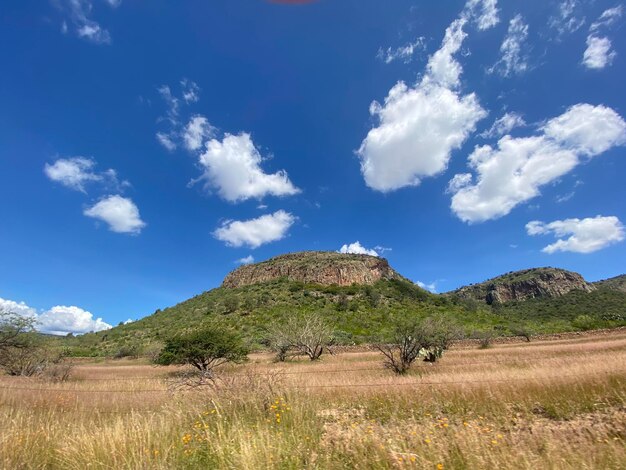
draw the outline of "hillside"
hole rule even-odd
[[[598,281],[593,283],[593,285],[600,289],[600,288],[605,289],[615,290],[623,292],[626,292],[626,275],[622,275],[604,280]]]
[[[536,268],[508,273],[480,283],[462,287],[448,294],[461,298],[482,301],[488,304],[501,304],[509,302],[515,302],[538,298],[551,298],[563,296],[574,290],[579,290],[585,292],[592,292],[597,288],[586,281],[580,274],[547,266],[546,268]]]
[[[404,278],[390,267],[386,260],[362,255],[346,255],[335,253],[306,252],[281,256],[264,262],[239,268],[226,277],[221,287],[208,291],[172,307],[161,310],[133,323],[118,326],[110,330],[71,338],[57,339],[74,355],[114,355],[123,350],[150,350],[175,333],[197,327],[205,322],[219,320],[238,329],[254,347],[261,347],[268,325],[281,322],[290,316],[310,312],[320,313],[333,327],[339,344],[356,344],[369,342],[389,326],[389,318],[396,314],[409,312],[424,317],[435,314],[447,316],[460,324],[468,336],[480,331],[490,331],[498,335],[508,335],[524,326],[538,333],[550,333],[595,328],[607,328],[626,325],[626,293],[605,288],[597,289],[577,274],[553,268],[542,268],[511,273],[443,295],[429,293]],[[488,303],[489,298],[499,301]]]

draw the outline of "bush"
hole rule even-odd
[[[212,376],[215,368],[225,363],[232,362],[242,362],[247,359],[248,350],[239,335],[230,329],[217,325],[210,325],[203,328],[173,337],[167,340],[156,361],[159,365],[182,364],[190,364],[206,375]]]
[[[596,322],[594,318],[588,315],[582,314],[584,315],[578,315],[572,322],[572,324],[576,329],[584,331],[590,330],[596,328]]]
[[[318,314],[307,314],[300,316],[292,315],[284,323],[275,323],[270,327],[266,338],[266,342],[272,351],[276,353],[276,361],[285,361],[288,357],[290,352],[307,356],[311,361],[319,359],[323,353],[334,341],[331,327]]]
[[[388,342],[376,344],[377,349],[384,355],[384,366],[392,370],[397,374],[402,375],[407,373],[414,361],[423,356],[425,361],[434,362],[442,356],[444,351],[448,348],[452,340],[460,337],[460,331],[456,325],[441,317],[430,317],[424,320],[407,317],[394,320],[394,329]]]

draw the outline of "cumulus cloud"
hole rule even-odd
[[[368,249],[361,245],[359,241],[349,244],[345,244],[339,249],[339,253],[348,254],[359,254],[373,256],[378,257],[379,253],[374,249]]]
[[[582,63],[589,69],[602,69],[612,64],[613,61],[617,54],[612,48],[612,41],[607,37],[602,35],[602,31],[611,27],[615,22],[621,18],[623,12],[623,8],[620,4],[619,6],[605,10],[598,19],[590,26],[588,35],[586,40],[587,48],[584,50]]]
[[[36,321],[35,328],[40,332],[58,335],[65,335],[69,333],[77,334],[81,334],[93,331],[99,331],[109,329],[113,327],[99,318],[94,319],[92,313],[75,306],[55,306],[48,310],[40,314],[33,308],[24,303],[0,298],[0,311],[15,313],[22,316],[32,318]]]
[[[382,60],[387,64],[388,64],[396,60],[400,60],[408,64],[413,58],[414,54],[424,50],[425,44],[425,37],[418,37],[415,41],[397,48],[392,48],[390,47],[385,50],[379,49],[377,57]]]
[[[500,137],[511,132],[514,128],[526,126],[526,122],[520,114],[513,112],[508,112],[496,120],[491,127],[491,128],[480,134],[481,137],[486,138]]]
[[[588,253],[594,252],[616,243],[624,240],[625,236],[624,227],[617,217],[611,216],[607,217],[597,216],[593,218],[580,219],[576,218],[555,221],[550,223],[546,223],[539,221],[531,221],[526,226],[527,233],[532,236],[553,234],[558,239],[555,243],[548,245],[542,249],[543,252],[551,254],[559,251],[563,252]]]
[[[584,52],[583,57],[583,63],[587,68],[594,69],[601,69],[611,64],[616,56],[616,52],[612,50],[612,45],[611,40],[605,37],[598,37],[591,35],[588,36],[586,41],[587,47]]]
[[[141,220],[138,208],[130,198],[125,198],[118,195],[112,195],[102,199],[93,206],[84,211],[84,215],[107,222],[111,231],[118,233],[138,234],[147,224]]]
[[[37,328],[43,332],[58,335],[65,335],[69,333],[80,334],[110,329],[112,326],[105,322],[100,318],[94,319],[92,313],[75,306],[55,306],[40,315],[37,319],[39,324]]]
[[[190,151],[194,151],[201,148],[205,140],[214,136],[217,130],[209,123],[207,118],[201,115],[197,115],[192,117],[185,128],[183,136],[185,147]]]
[[[251,264],[255,262],[254,257],[251,255],[249,255],[245,257],[237,260],[236,263],[239,264],[244,264],[242,265]]]
[[[102,177],[93,171],[96,164],[94,160],[84,157],[60,158],[52,164],[45,164],[44,171],[47,177],[51,180],[59,183],[67,187],[78,191],[85,192],[85,184],[90,181],[100,181]]]
[[[6,299],[0,298],[0,312],[5,313],[11,313],[19,315],[25,317],[30,317],[34,318],[38,315],[36,309],[32,308],[22,301],[18,302]]]
[[[501,217],[509,213],[514,207],[539,195],[539,188],[566,174],[581,163],[583,157],[594,157],[614,147],[626,143],[626,123],[613,109],[603,106],[594,106],[587,104],[578,104],[570,108],[562,115],[548,121],[540,130],[540,135],[515,139],[508,135],[500,139],[496,148],[489,146],[476,147],[468,159],[470,168],[477,172],[476,181],[471,173],[455,175],[447,188],[453,194],[451,208],[460,219],[467,222],[480,222]]]
[[[236,247],[247,246],[254,249],[264,244],[280,240],[286,236],[289,229],[296,221],[296,217],[282,209],[272,214],[267,214],[254,219],[242,221],[226,221],[217,229],[213,232],[213,236],[217,239],[226,243],[227,246]]]
[[[525,72],[528,68],[527,58],[523,52],[524,44],[528,37],[528,25],[524,23],[522,16],[517,14],[510,22],[507,34],[501,45],[500,49],[501,55],[500,60],[489,69],[490,73],[496,72],[505,77]]]
[[[67,33],[71,27],[75,34],[79,37],[95,44],[111,44],[111,36],[107,29],[103,28],[100,24],[91,18],[93,11],[93,2],[90,0],[59,0],[53,3],[64,13],[67,18],[62,24],[62,32]],[[115,8],[121,3],[121,0],[105,0],[110,7]]]
[[[260,166],[263,160],[248,133],[242,133],[238,135],[225,134],[223,140],[213,139],[206,143],[205,151],[199,156],[199,163],[205,169],[202,178],[208,187],[216,189],[220,197],[231,202],[238,202],[253,198],[260,199],[267,195],[284,196],[297,194],[301,191],[292,184],[284,170],[271,174],[264,173]]]
[[[127,181],[119,182],[116,171],[112,169],[101,171],[95,171],[96,163],[93,159],[84,157],[71,157],[58,159],[53,164],[45,164],[44,168],[44,172],[49,179],[72,189],[85,193],[85,185],[90,182],[99,182],[104,184],[108,187],[116,189],[129,185]]]
[[[481,107],[475,94],[461,95],[458,89],[463,66],[455,59],[455,54],[459,51],[466,36],[463,28],[472,18],[485,27],[494,21],[492,15],[495,2],[470,1],[459,18],[452,22],[447,29],[441,46],[429,59],[425,74],[415,87],[399,82],[390,90],[382,105],[374,100],[370,106],[370,114],[378,119],[378,125],[370,130],[357,152],[361,162],[361,171],[367,186],[377,191],[388,192],[404,187],[418,185],[422,178],[441,174],[447,167],[452,151],[459,148],[474,130],[477,122],[486,116],[486,111]]]

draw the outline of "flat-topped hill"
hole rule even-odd
[[[281,255],[259,263],[242,266],[227,275],[223,282],[222,287],[234,288],[263,283],[283,278],[288,280],[309,284],[347,286],[355,284],[360,285],[372,285],[380,280],[405,279],[390,267],[386,259],[374,256],[355,254],[344,254],[332,252],[307,251]]]
[[[574,290],[589,292],[596,290],[595,286],[589,283],[578,273],[550,267],[543,267],[511,272],[483,282],[463,287],[450,293],[462,298],[483,301],[488,304],[503,303],[514,301],[520,301],[537,298],[550,298],[562,296]]]

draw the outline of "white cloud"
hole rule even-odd
[[[100,318],[94,319],[91,313],[75,306],[56,306],[38,315],[37,311],[23,302],[17,302],[0,298],[0,311],[11,312],[26,317],[34,318],[36,322],[35,327],[40,332],[59,335],[65,335],[69,333],[78,334],[109,329],[112,327]]]
[[[430,57],[425,75],[417,85],[411,87],[400,81],[389,91],[383,105],[375,101],[370,105],[370,113],[378,118],[378,125],[370,130],[357,152],[361,162],[361,171],[368,187],[379,191],[386,192],[409,186],[417,186],[422,178],[439,174],[446,169],[452,150],[460,148],[469,135],[475,128],[476,123],[487,115],[474,94],[462,96],[455,88],[460,84],[461,66],[453,56],[459,51],[466,35],[462,29],[468,20],[468,13],[464,12],[459,19],[455,20],[447,29],[441,47]]]
[[[69,29],[68,22],[69,20],[76,35],[81,38],[96,44],[111,44],[111,38],[110,33],[97,22],[90,18],[93,10],[93,4],[91,0],[59,0],[53,3],[67,15],[68,19],[62,22],[62,32],[66,33]],[[121,3],[121,0],[105,0],[110,7],[115,8]]]
[[[559,251],[581,253],[592,253],[613,244],[624,240],[625,236],[624,227],[616,216],[607,217],[597,216],[593,218],[580,219],[576,218],[555,221],[547,224],[540,221],[531,221],[526,226],[527,233],[532,236],[553,234],[558,240],[542,249],[543,252],[551,254]]]
[[[190,151],[194,151],[200,149],[204,143],[205,139],[213,137],[217,130],[209,123],[206,117],[199,115],[197,115],[192,117],[185,128],[183,136],[185,147]]]
[[[418,37],[415,41],[394,49],[390,47],[385,50],[379,49],[377,57],[382,60],[387,64],[388,64],[396,60],[401,60],[405,63],[409,63],[412,59],[415,53],[424,49],[425,45],[425,37]]]
[[[599,35],[601,30],[610,28],[622,15],[624,7],[620,6],[605,10],[598,19],[590,26],[589,33],[586,40],[587,47],[584,52],[582,61],[585,66],[590,69],[601,69],[611,65],[617,54],[612,48],[612,42],[608,37]]]
[[[252,255],[248,255],[248,256],[237,260],[236,263],[239,264],[244,264],[242,265],[251,264],[255,262],[254,258]]]
[[[177,145],[172,136],[168,134],[160,132],[157,132],[156,135],[157,141],[170,152],[176,150],[177,146]]]
[[[123,233],[138,234],[147,224],[141,220],[138,208],[131,199],[122,197],[118,195],[113,195],[104,198],[94,205],[84,211],[84,215],[101,220],[107,223],[111,231],[118,233]]]
[[[348,254],[359,254],[373,256],[378,257],[379,255],[377,251],[373,249],[368,249],[361,245],[359,241],[349,244],[345,244],[339,249],[339,253]]]
[[[616,55],[616,52],[611,50],[612,44],[608,38],[604,37],[597,37],[591,35],[587,37],[587,47],[583,55],[583,64],[590,69],[601,69],[611,64]]]
[[[167,108],[167,117],[169,121],[173,124],[178,124],[179,106],[179,99],[175,97],[171,90],[169,86],[163,85],[157,89],[157,90],[166,104]]]
[[[615,111],[608,107],[579,104],[570,108],[560,116],[548,121],[541,129],[541,135],[522,138],[513,138],[508,135],[499,140],[497,148],[489,146],[476,147],[469,159],[469,166],[477,173],[476,182],[470,173],[457,175],[451,181],[448,188],[453,194],[451,208],[459,218],[467,222],[480,222],[501,217],[509,213],[514,207],[539,195],[540,187],[566,174],[580,163],[582,157],[593,157],[626,142],[626,123]]]
[[[580,154],[587,156],[594,156],[602,153],[616,146],[626,144],[626,122],[612,109],[603,105],[595,106],[588,104],[578,104],[571,107],[563,114],[553,119],[549,120],[543,128],[545,135],[564,146],[571,149]]]
[[[437,291],[436,285],[436,281],[428,284],[417,280],[416,284],[423,289],[430,291],[432,293],[436,293]]]
[[[253,249],[270,242],[281,240],[286,236],[289,229],[296,221],[296,217],[289,213],[281,210],[274,213],[261,216],[257,218],[243,221],[226,221],[217,229],[213,233],[214,237],[232,247],[248,246]]]
[[[98,182],[112,189],[118,190],[130,185],[127,181],[119,181],[115,170],[110,169],[100,172],[95,171],[96,163],[93,159],[84,157],[71,157],[67,158],[61,158],[50,164],[45,164],[44,168],[44,172],[49,179],[72,189],[85,193],[85,185],[89,182]]]
[[[293,195],[301,192],[290,181],[286,172],[282,170],[272,174],[265,174],[260,166],[263,159],[254,144],[249,134],[243,133],[237,135],[225,134],[223,140],[212,139],[206,143],[205,151],[199,156],[199,162],[205,171],[201,179],[205,180],[208,187],[215,188],[222,199],[232,202],[238,202],[253,198],[262,198],[267,195],[280,196]]]
[[[19,315],[25,317],[36,317],[37,315],[36,309],[29,307],[26,303],[22,302],[16,302],[11,300],[0,298],[0,312],[5,313],[11,313]]]
[[[130,319],[128,319],[122,323],[125,325],[129,324],[134,323],[135,320],[128,318]]]
[[[465,8],[467,9],[468,15],[472,17],[476,23],[479,30],[485,30],[491,28],[499,23],[497,4],[497,0],[468,0]]]
[[[45,164],[44,169],[46,176],[53,181],[61,184],[67,187],[78,191],[85,192],[85,183],[92,181],[100,181],[103,177],[93,171],[96,164],[94,160],[83,157],[60,158],[52,164]]]
[[[500,137],[508,133],[515,128],[526,126],[526,122],[520,114],[513,112],[508,112],[494,122],[490,129],[480,134],[481,137],[486,138]]]
[[[520,74],[524,72],[528,69],[527,59],[523,53],[522,50],[528,37],[528,25],[524,23],[522,16],[517,14],[510,22],[507,34],[500,47],[501,59],[488,70],[490,73],[497,72],[506,77],[516,74]]]
[[[41,332],[59,335],[65,335],[69,333],[80,334],[110,329],[112,326],[104,321],[100,318],[94,319],[92,313],[75,306],[55,306],[40,315],[37,320],[39,324],[36,328]]]
[[[189,104],[190,103],[196,103],[199,99],[199,95],[200,89],[198,85],[194,82],[186,79],[180,81],[182,89],[182,96],[185,102]]]
[[[550,18],[549,26],[557,31],[559,40],[564,35],[573,33],[582,27],[586,21],[584,16],[579,16],[578,12],[580,3],[576,0],[564,0],[559,5],[559,14]]]
[[[616,21],[620,19],[623,13],[623,5],[618,5],[617,7],[611,8],[604,11],[601,15],[590,27],[590,32],[594,32],[602,28],[606,28],[612,26]]]

